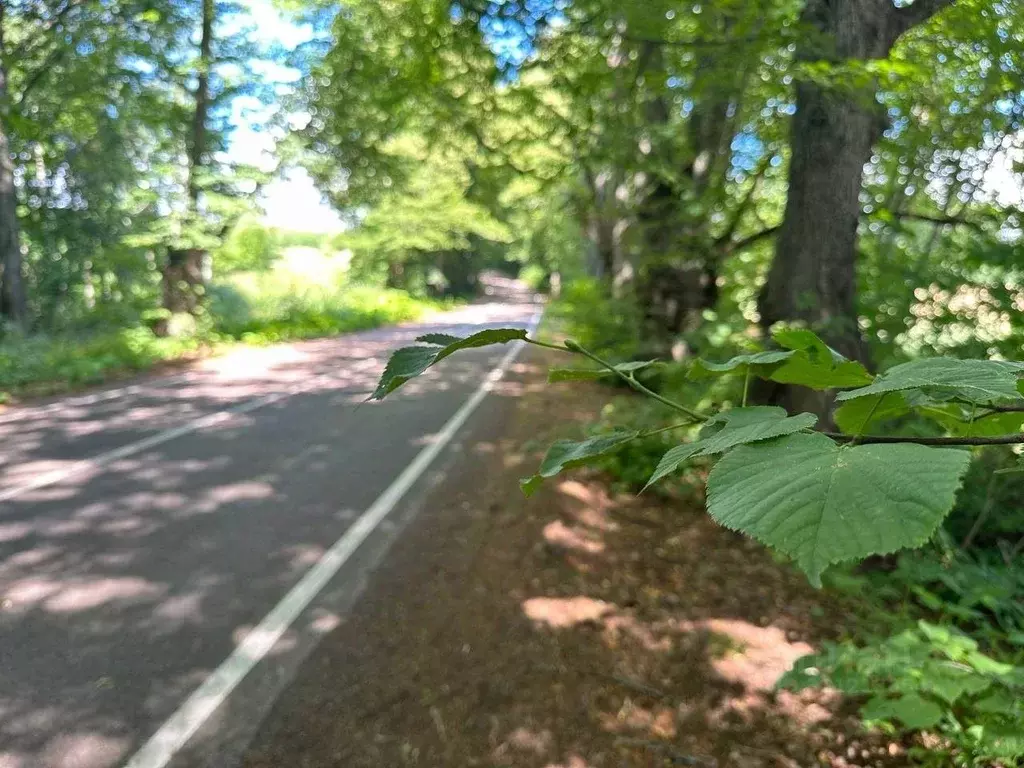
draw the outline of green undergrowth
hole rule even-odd
[[[100,331],[86,336],[49,336],[9,337],[0,344],[0,403],[13,397],[49,394],[89,386],[166,363],[190,359],[240,343],[255,345],[328,336],[413,320],[427,312],[444,308],[447,304],[415,298],[403,291],[348,285],[327,288],[276,281],[272,275],[248,275],[211,287],[207,313],[198,322],[188,323],[186,331],[161,339],[144,325],[121,330]]]
[[[442,309],[452,304],[416,298],[405,291],[350,284],[320,286],[281,281],[273,274],[261,275],[243,275],[229,283],[216,286],[211,290],[210,309],[213,332],[220,337],[256,344],[310,338],[360,330],[416,319],[428,311]]]
[[[949,516],[922,549],[833,568],[825,575],[822,602],[843,606],[844,623],[833,628],[833,639],[797,664],[779,685],[792,689],[828,686],[843,692],[858,709],[865,729],[880,731],[903,743],[913,764],[937,768],[945,766],[1007,768],[1024,765],[1024,473],[1020,473],[1020,451],[1003,445],[971,450],[970,463]],[[603,377],[609,400],[598,418],[577,436],[594,441],[629,430],[644,435],[589,463],[620,490],[658,494],[686,509],[702,496],[711,462],[699,458],[668,473],[657,486],[645,487],[668,451],[699,443],[700,428],[668,430],[679,414],[618,384],[614,377]],[[636,359],[640,354],[624,325],[585,287],[556,304],[551,339],[560,334],[604,341],[608,359],[616,361]],[[740,405],[743,395],[739,377],[688,376],[686,362],[642,369],[637,375],[651,390],[703,412]],[[922,415],[884,406],[864,414],[851,407],[837,414],[846,421],[870,420],[872,433],[933,436],[957,429],[956,419],[946,419],[947,406]],[[713,329],[700,340],[702,357],[725,361],[743,348],[735,332]],[[757,448],[736,449],[731,470],[745,473],[756,459]],[[993,417],[995,434],[1019,430],[1019,416]],[[954,385],[967,386],[960,374],[952,379]],[[781,567],[786,567],[786,556],[777,555]]]

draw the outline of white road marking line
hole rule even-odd
[[[93,469],[99,469],[113,462],[136,454],[190,433],[216,425],[229,419],[233,416],[250,412],[312,388],[323,381],[329,379],[330,375],[325,374],[283,391],[245,402],[233,407],[200,417],[192,421],[97,455],[39,475],[23,483],[0,492],[0,502],[8,501],[30,491],[42,488]]]
[[[124,768],[163,768],[229,696],[244,678],[267,654],[284,633],[365,540],[381,523],[451,440],[504,374],[523,346],[523,342],[514,342],[512,347],[471,396],[448,421],[434,438],[285,596],[245,638],[232,653],[191,695],[126,764]],[[530,320],[529,333],[534,331],[540,319],[540,311]]]

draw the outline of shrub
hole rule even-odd
[[[243,216],[232,227],[214,258],[214,267],[219,271],[227,273],[244,270],[268,270],[278,255],[279,247],[274,232],[254,216]]]
[[[980,651],[978,642],[955,628],[920,621],[917,626],[883,640],[858,646],[850,642],[826,645],[820,653],[805,657],[780,681],[780,686],[796,690],[825,684],[863,700],[859,713],[866,723],[894,732],[931,731],[943,737],[941,745],[913,751],[929,765],[977,766],[980,761],[1001,760],[1011,765],[1024,758],[1024,667],[998,661]]]

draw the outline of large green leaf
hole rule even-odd
[[[742,444],[750,443],[786,435],[812,428],[817,422],[817,416],[806,412],[789,418],[785,409],[777,407],[755,406],[731,409],[718,414],[707,422],[699,440],[672,448],[661,459],[645,488],[675,472],[691,457],[718,454]]]
[[[431,366],[457,351],[464,349],[504,343],[527,339],[527,330],[506,328],[504,329],[488,329],[466,337],[457,337],[445,334],[428,334],[417,339],[430,345],[400,348],[393,353],[388,362],[379,382],[370,399],[382,399],[409,380],[421,374]]]
[[[979,360],[963,360],[952,358],[926,358],[897,365],[879,376],[869,385],[855,390],[840,393],[836,399],[843,401],[890,392],[916,390],[928,393],[932,391],[947,392],[971,402],[982,404],[1006,400],[1021,400],[1022,396],[1017,389],[1017,378],[1019,371],[1014,364],[999,361]]]
[[[728,453],[714,468],[707,482],[709,514],[722,525],[745,533],[793,557],[815,585],[820,585],[820,574],[829,564],[920,545],[933,534],[953,504],[955,493],[969,461],[969,452],[907,444],[877,444],[841,447],[822,434],[796,434],[766,443],[742,446]]]
[[[537,473],[529,478],[525,478],[519,482],[523,491],[528,497],[538,488],[543,479],[552,477],[567,469],[585,465],[615,450],[639,436],[639,432],[621,430],[580,441],[560,440],[552,445],[547,452]]]
[[[613,375],[613,371],[598,368],[596,369],[550,369],[548,377],[549,383],[555,383],[569,381],[594,380]],[[621,373],[630,374],[662,363],[657,360],[649,360],[647,361],[633,361],[615,365],[615,370]]]

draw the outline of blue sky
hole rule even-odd
[[[337,213],[324,201],[307,173],[302,168],[286,168],[280,178],[266,186],[260,202],[265,212],[265,220],[269,225],[292,230],[330,232],[342,229],[342,222]],[[262,124],[271,112],[252,97],[240,96],[233,103],[233,122],[237,127],[232,135],[229,156],[235,162],[249,163],[265,168],[274,168],[273,150],[276,136]],[[270,0],[245,0],[256,39],[265,44],[277,43],[289,49],[309,40],[313,34],[311,28],[293,23],[281,15],[273,6]],[[253,69],[258,76],[285,88],[299,77],[299,71],[266,61],[253,62]]]

